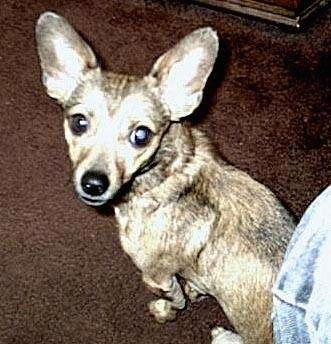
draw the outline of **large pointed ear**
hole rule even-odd
[[[42,72],[42,80],[49,96],[56,99],[61,103],[65,103],[84,76],[88,70],[97,67],[97,61],[95,56],[91,49],[67,21],[63,17],[51,12],[45,12],[39,18],[36,27],[36,38],[38,51]]]
[[[171,120],[176,121],[192,113],[195,108],[200,104],[202,97],[202,93],[208,77],[212,70],[218,51],[218,38],[216,33],[213,29],[206,27],[197,30],[186,36],[176,45],[157,60],[152,69],[150,74],[156,81],[161,93],[161,98],[171,111]]]

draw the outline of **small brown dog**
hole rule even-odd
[[[74,171],[74,183],[78,195],[85,203],[97,206],[112,200],[120,229],[120,237],[123,248],[142,272],[145,283],[163,297],[150,303],[150,311],[159,322],[175,319],[176,311],[185,307],[185,294],[193,301],[201,294],[214,295],[240,335],[218,328],[212,331],[213,343],[272,343],[272,329],[271,322],[272,302],[271,289],[294,226],[292,219],[270,191],[243,172],[227,164],[215,154],[208,139],[199,131],[179,121],[191,113],[200,103],[204,86],[213,66],[218,50],[218,35],[210,28],[198,29],[184,38],[175,46],[159,58],[148,75],[142,78],[105,72],[101,70],[91,49],[64,18],[50,12],[40,15],[36,29],[36,35],[42,71],[42,79],[48,94],[62,105],[65,113],[64,127]],[[186,281],[185,291],[178,282],[176,275],[182,276]]]

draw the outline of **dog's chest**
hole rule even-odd
[[[213,227],[215,218],[215,214],[208,209],[198,208],[191,209],[184,204],[172,203],[162,205],[150,199],[141,198],[138,202],[134,202],[115,209],[115,213],[119,226],[121,244],[126,253],[129,254],[137,266],[142,270],[156,264],[161,265],[168,264],[170,260],[174,266],[183,262],[195,261],[195,256],[201,248],[207,242]]]
[[[171,213],[171,205],[166,206],[159,210],[159,205],[152,200],[142,198],[137,201],[129,203],[115,209],[115,213],[118,223],[120,231],[120,238],[122,246],[125,252],[131,256],[138,268],[142,269],[150,264],[155,260],[155,256],[158,255],[165,250],[165,244],[168,231],[171,221],[170,215]]]

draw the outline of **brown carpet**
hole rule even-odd
[[[325,10],[304,33],[296,34],[285,32],[273,26],[178,1],[143,1],[97,0],[93,1],[37,0],[20,1],[0,0],[0,160],[1,185],[0,190],[0,343],[34,344],[41,343],[91,344],[98,343],[209,343],[209,329],[225,321],[216,303],[210,299],[195,305],[172,323],[158,326],[148,315],[146,305],[152,296],[141,282],[139,273],[131,261],[121,250],[113,217],[101,215],[76,200],[70,178],[70,166],[62,131],[61,109],[47,97],[42,87],[34,39],[34,25],[39,14],[46,10],[53,10],[66,17],[88,40],[102,58],[104,64],[115,71],[142,75],[147,72],[155,58],[188,32],[203,25],[211,25],[217,29],[221,37],[221,51],[218,64],[211,80],[203,104],[192,119],[210,134],[225,158],[270,187],[298,217],[313,198],[327,186],[331,178],[330,87],[330,52],[331,12]]]

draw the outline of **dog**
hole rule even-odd
[[[77,196],[88,205],[97,206],[112,202],[119,227],[121,245],[142,273],[142,278],[149,288],[161,297],[149,303],[149,310],[159,323],[175,319],[178,310],[184,309],[188,299],[195,301],[202,295],[210,295],[217,299],[236,331],[232,332],[219,327],[212,330],[212,343],[272,343],[272,300],[271,289],[294,227],[293,219],[269,189],[257,182],[244,172],[230,165],[221,159],[206,136],[183,119],[192,113],[200,104],[204,88],[218,53],[218,36],[211,27],[200,28],[187,35],[155,62],[149,74],[143,77],[128,76],[102,70],[91,48],[64,18],[52,12],[45,12],[39,17],[36,27],[36,39],[42,74],[42,81],[49,96],[57,100],[64,108],[64,131],[73,167],[73,180]],[[186,281],[185,286],[178,282],[178,275]]]

